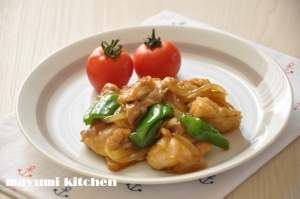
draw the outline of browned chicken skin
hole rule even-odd
[[[204,158],[205,153],[211,149],[211,144],[206,142],[196,142],[197,147],[186,138],[183,136],[176,134],[172,134],[166,130],[166,131],[156,144],[152,147],[148,153],[147,158],[148,163],[156,170],[167,170],[168,172],[179,173],[188,173],[199,170],[204,169],[207,165],[206,161]]]
[[[158,103],[161,103],[164,98],[164,93],[165,95],[166,90],[160,79],[152,78],[148,76],[140,79],[134,84],[132,86],[123,88],[117,101],[121,104],[126,104],[126,115],[128,119],[130,125],[135,129],[137,125],[146,114],[148,110],[148,107]]]
[[[224,133],[229,132],[239,127],[241,120],[242,116],[240,111],[233,110],[226,107],[222,107],[208,98],[206,97],[197,97],[191,104],[190,108],[189,113],[195,117],[200,118],[202,119],[216,128],[220,133]]]

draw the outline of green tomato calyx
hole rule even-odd
[[[111,44],[109,44],[105,41],[104,40],[101,44],[101,46],[103,50],[105,55],[111,57],[111,58],[115,58],[119,56],[121,54],[122,46],[123,45],[118,45],[116,44],[120,41],[119,39],[115,39],[114,41],[114,38],[111,42]]]
[[[155,48],[161,46],[161,42],[160,37],[157,37],[156,39],[155,34],[155,29],[152,30],[152,34],[151,38],[150,36],[146,39],[144,43],[147,47],[151,48]]]

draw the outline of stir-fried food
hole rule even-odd
[[[226,92],[224,88],[219,85],[213,84],[207,79],[196,78],[179,81],[174,78],[168,77],[163,80],[147,76],[140,79],[132,85],[119,88],[113,84],[106,84],[97,98],[94,104],[93,103],[84,116],[84,123],[90,127],[81,132],[81,142],[85,143],[91,150],[105,158],[109,169],[113,171],[118,171],[136,163],[140,161],[147,161],[153,169],[176,173],[187,173],[197,171],[207,167],[207,163],[205,159],[205,154],[209,152],[213,146],[221,148],[225,150],[229,150],[229,143],[223,134],[234,130],[238,128],[241,122],[242,116],[240,111],[236,110],[231,104],[226,101]]]

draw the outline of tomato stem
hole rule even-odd
[[[159,46],[161,46],[161,42],[160,37],[157,37],[156,39],[155,34],[155,29],[153,29],[152,31],[152,35],[150,38],[150,36],[146,39],[144,43],[147,47],[151,48],[155,48]]]
[[[122,46],[123,45],[117,45],[120,40],[118,39],[114,40],[114,38],[111,42],[111,44],[109,44],[105,41],[104,40],[101,44],[101,46],[103,50],[105,55],[111,57],[111,58],[115,58],[119,56],[121,54]]]

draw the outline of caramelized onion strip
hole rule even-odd
[[[117,162],[129,162],[137,160],[144,159],[147,154],[149,150],[149,148],[142,149],[138,149],[133,146],[126,148],[128,147],[122,147],[114,150],[110,150],[109,147],[110,146],[106,144],[105,149],[105,151],[108,157]],[[107,139],[112,139],[111,137]]]
[[[103,117],[101,120],[106,123],[111,123],[116,121],[119,120],[126,118],[126,112],[123,112],[109,116]]]
[[[182,144],[191,152],[193,156],[198,157],[200,156],[198,149],[196,148],[194,144],[192,144],[189,140],[182,136],[181,135],[173,134],[174,138],[176,139]]]
[[[115,112],[113,115],[107,116],[102,118],[101,120],[106,123],[110,123],[115,122],[122,119],[126,118],[126,112],[125,105],[122,104]]]
[[[187,89],[182,88],[180,89],[177,85],[178,81],[174,79],[170,78],[165,78],[164,81],[169,90],[175,94],[181,97],[188,98],[195,98],[195,97],[203,95],[203,92],[213,91],[216,92],[220,92],[226,95],[226,91],[222,86],[215,84],[206,84],[202,86],[191,90],[187,88]]]

